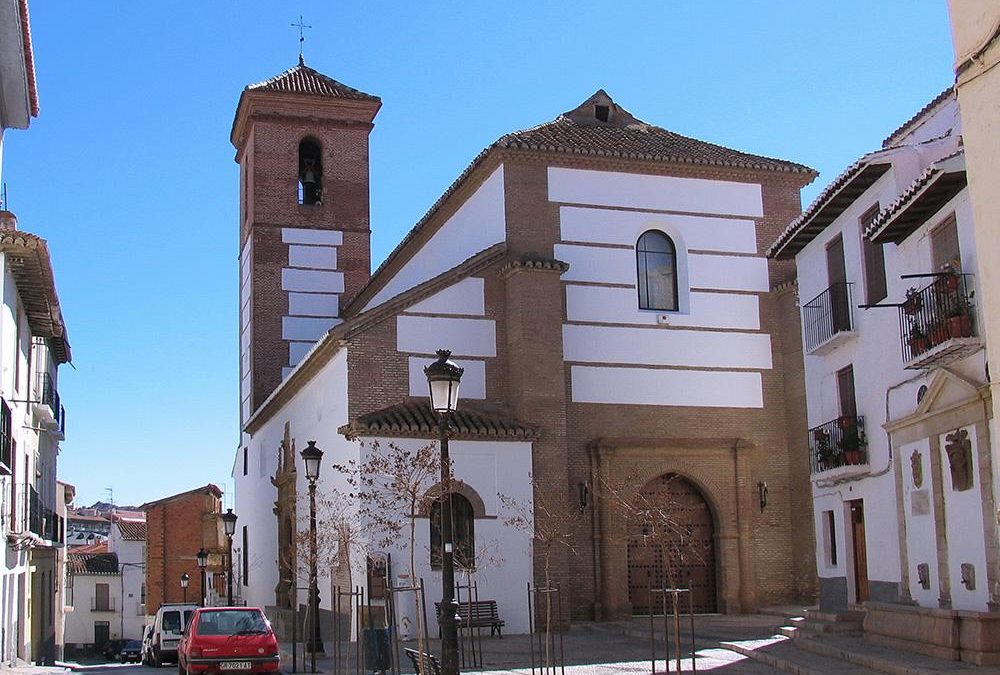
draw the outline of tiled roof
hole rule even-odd
[[[872,153],[860,159],[851,165],[823,190],[810,206],[791,222],[768,249],[765,256],[775,258],[791,257],[799,251],[832,222],[881,176],[890,168],[891,164],[887,159],[880,158],[879,153]]]
[[[35,235],[15,230],[1,230],[0,235],[0,251],[8,255],[8,263],[14,276],[19,294],[23,302],[32,334],[50,339],[54,358],[60,363],[68,362],[71,358],[70,348],[56,290],[49,253],[45,240]]]
[[[690,164],[733,167],[760,170],[799,173],[815,175],[815,170],[801,164],[743,152],[681,135],[638,119],[616,104],[602,89],[578,107],[561,115],[553,121],[503,136],[493,145],[505,148]],[[595,117],[594,106],[607,107],[607,122]]]
[[[938,105],[954,93],[954,86],[949,86],[913,116],[890,134],[887,138],[883,140],[882,147],[885,148],[890,147],[897,138],[912,127],[918,121]]]
[[[115,575],[119,574],[118,554],[112,553],[93,554],[89,553],[75,553],[71,552],[68,556],[67,566],[70,574],[75,575]]]
[[[379,101],[379,98],[343,84],[307,66],[301,60],[298,65],[272,78],[246,87],[249,91],[267,91],[372,101]]]
[[[923,171],[894,201],[881,211],[864,232],[864,236],[877,243],[893,242],[898,244],[913,232],[964,188],[967,183],[963,150],[959,151],[936,162]]]
[[[91,543],[80,545],[74,545],[68,542],[69,552],[75,554],[104,554],[108,552],[108,546],[106,541],[102,539],[102,540]]]
[[[340,427],[339,432],[350,437],[361,436],[414,437],[433,438],[437,437],[437,417],[431,407],[428,399],[409,399],[401,403],[358,417],[348,425]],[[520,422],[498,411],[488,411],[486,405],[475,401],[462,401],[452,418],[452,438],[466,438],[521,441],[535,439],[538,435],[538,429]]]
[[[133,541],[145,541],[147,537],[147,529],[145,521],[124,520],[120,520],[116,522],[123,539]]]

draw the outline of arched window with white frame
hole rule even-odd
[[[669,236],[659,230],[649,230],[639,237],[636,245],[637,267],[637,282],[639,309],[675,311],[679,310],[678,293],[678,266],[676,245]]]

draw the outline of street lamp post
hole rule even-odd
[[[458,661],[458,605],[454,593],[453,527],[451,501],[451,469],[448,444],[448,433],[452,413],[457,409],[459,385],[464,369],[448,359],[452,353],[448,350],[437,350],[438,360],[423,369],[429,385],[431,406],[439,417],[438,427],[441,457],[441,481],[442,485],[441,506],[442,576],[442,598],[438,617],[442,638],[441,675],[455,675],[459,672]]]
[[[307,447],[303,449],[300,453],[305,465],[305,471],[308,482],[310,510],[310,521],[309,544],[310,548],[309,565],[309,595],[310,631],[306,643],[306,648],[312,653],[311,665],[312,672],[316,673],[316,654],[324,652],[319,619],[319,600],[317,560],[316,484],[320,473],[320,468],[323,452],[315,446],[315,441],[308,441]]]
[[[196,555],[198,566],[200,570],[200,606],[204,607],[206,604],[206,570],[208,559],[208,553],[202,546]]]
[[[186,603],[187,602],[186,598],[187,590],[189,584],[190,578],[187,572],[183,572],[180,578],[180,585],[182,589],[183,595],[183,602]]]
[[[232,542],[236,527],[237,516],[230,507],[226,513],[221,516],[224,527],[224,532],[227,538],[227,602],[228,606],[233,606],[232,571],[233,573],[232,546]]]

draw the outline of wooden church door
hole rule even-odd
[[[712,613],[718,611],[714,518],[706,500],[694,484],[675,474],[664,474],[648,483],[637,495],[635,509],[646,515],[629,524],[627,556],[629,599],[635,614],[659,614],[663,612],[662,595],[653,593],[656,589],[691,586],[695,613]],[[686,598],[682,607],[687,610]]]

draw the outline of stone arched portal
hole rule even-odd
[[[650,593],[655,589],[692,586],[693,610],[697,613],[710,613],[718,611],[718,586],[716,560],[716,538],[714,518],[708,502],[696,486],[677,474],[666,473],[648,482],[637,494],[635,505],[642,516],[630,522],[627,546],[628,596],[634,614],[659,614],[662,610],[661,595]],[[682,610],[687,611],[686,598]]]

